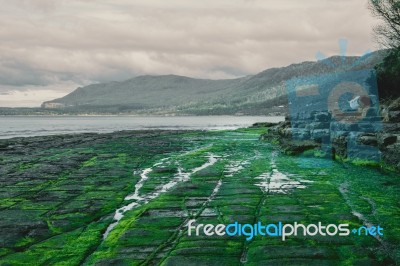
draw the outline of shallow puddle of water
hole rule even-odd
[[[313,181],[308,180],[300,178],[292,179],[295,175],[291,174],[287,174],[280,172],[277,166],[275,159],[277,155],[277,152],[273,152],[270,164],[272,169],[270,173],[265,173],[255,178],[256,179],[261,180],[261,182],[254,184],[257,186],[264,192],[268,194],[288,194],[291,190],[298,189],[303,189],[307,187],[303,183],[312,183]]]
[[[142,187],[145,181],[149,178],[148,175],[151,171],[152,173],[152,168],[146,168],[140,175],[141,179],[139,180],[135,186],[135,190],[133,194],[127,195],[129,196],[125,197],[125,200],[139,200],[143,199],[139,196],[139,191]]]
[[[189,172],[184,172],[180,166],[178,169],[178,173],[175,175],[173,180],[157,188],[156,191],[149,193],[145,195],[140,195],[139,192],[145,181],[149,178],[148,174],[153,171],[152,167],[144,169],[142,173],[140,174],[141,178],[135,186],[135,192],[125,197],[125,200],[136,200],[116,210],[113,218],[115,222],[109,225],[106,231],[103,235],[103,239],[106,239],[109,234],[115,227],[124,216],[126,212],[143,205],[156,198],[161,194],[167,192],[175,186],[180,182],[185,182],[189,180],[191,175],[204,169],[215,164],[218,160],[216,156],[212,154],[207,155],[208,161],[202,165],[193,169]],[[152,166],[154,167],[162,165],[169,158],[165,158]]]
[[[334,161],[327,159],[323,158],[309,157],[300,157],[296,160],[298,165],[302,168],[311,168],[328,169],[333,167],[334,165]]]
[[[245,164],[241,161],[233,161],[225,167],[224,173],[226,177],[231,177],[236,173],[244,169],[243,164]]]

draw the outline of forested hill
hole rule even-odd
[[[268,69],[255,75],[235,79],[223,80],[216,80],[198,79],[174,75],[150,76],[139,76],[125,81],[96,84],[78,88],[64,97],[43,103],[42,107],[49,109],[58,109],[64,112],[97,113],[172,114],[192,114],[196,115],[219,114],[237,114],[264,115],[268,113],[283,113],[287,102],[285,85],[286,81],[296,77],[316,75],[345,71],[371,69],[383,59],[387,52],[377,51],[364,58],[356,57],[344,57],[336,56],[317,62],[305,62],[284,67]]]

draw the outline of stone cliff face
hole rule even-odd
[[[336,159],[340,158],[356,161],[367,164],[371,163],[400,170],[400,98],[388,104],[384,105],[377,111],[375,107],[348,113],[338,113],[327,111],[301,112],[286,118],[286,121],[270,128],[269,133],[261,137],[264,139],[274,139],[278,141],[285,152],[293,154],[297,154],[302,153],[307,150],[314,149],[324,156]]]

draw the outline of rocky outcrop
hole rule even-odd
[[[370,108],[363,113],[359,112],[340,114],[333,114],[327,111],[318,111],[309,113],[303,112],[289,118],[277,125],[269,128],[269,132],[260,138],[278,141],[285,152],[291,154],[298,154],[310,149],[319,150],[327,157],[340,158],[352,160],[357,160],[358,162],[373,163],[400,170],[400,98],[383,107],[379,111],[374,108]]]

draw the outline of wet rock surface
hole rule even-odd
[[[294,264],[392,264],[398,261],[399,231],[399,187],[397,176],[370,169],[320,159],[288,156],[280,152],[274,144],[258,141],[259,134],[265,133],[265,127],[232,131],[210,132],[168,131],[118,132],[111,134],[91,134],[56,136],[3,140],[0,155],[1,186],[0,191],[0,265],[36,264],[41,265],[65,264],[72,265],[271,265]],[[298,222],[308,224],[320,221],[324,223],[348,223],[355,227],[368,222],[381,225],[386,230],[381,243],[372,237],[351,236],[347,237],[297,236],[283,241],[278,237],[257,236],[248,242],[245,237],[188,235],[186,224],[192,218],[199,224],[257,223]],[[393,138],[377,138],[379,143],[393,143]],[[309,142],[310,149],[322,143]],[[352,213],[362,213],[362,220]],[[345,181],[347,189],[339,189]]]

